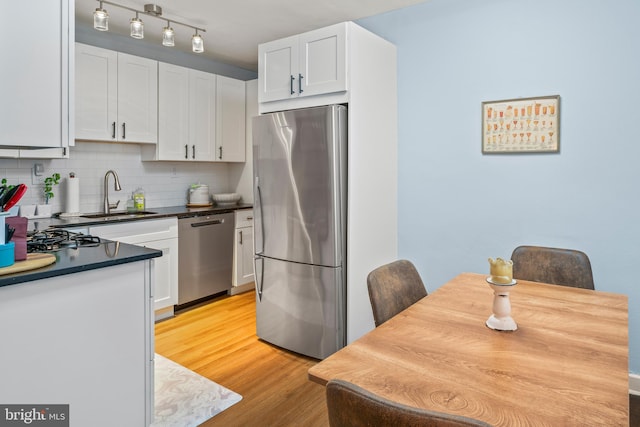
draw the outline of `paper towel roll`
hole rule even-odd
[[[69,178],[65,178],[66,186],[66,204],[65,202],[66,213],[65,211],[66,216],[79,215],[80,211],[80,191],[79,178],[72,174],[71,173]]]

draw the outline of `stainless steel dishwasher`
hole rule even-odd
[[[230,289],[232,285],[233,252],[234,232],[234,212],[194,217],[178,218],[178,258],[179,262],[178,287],[178,305],[187,304]]]

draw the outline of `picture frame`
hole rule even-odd
[[[560,95],[545,96],[482,102],[482,154],[523,153],[548,153],[559,152]]]

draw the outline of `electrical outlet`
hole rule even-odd
[[[45,183],[45,177],[43,176],[38,176],[34,174],[32,174],[32,185],[44,185]]]
[[[35,163],[34,166],[32,170],[32,184],[35,185],[44,185],[45,183],[44,166],[40,163]]]

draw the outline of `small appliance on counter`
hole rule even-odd
[[[188,191],[188,207],[203,207],[212,206],[209,191],[208,185],[204,184],[192,184]]]

